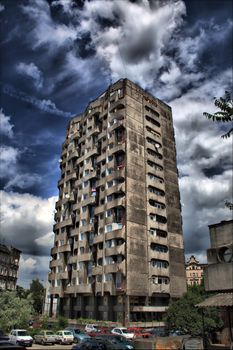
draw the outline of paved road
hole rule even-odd
[[[36,349],[41,350],[41,349],[45,350],[70,350],[72,347],[72,345],[61,345],[57,344],[53,345],[47,345],[33,344],[32,347],[27,347],[28,350],[38,350]]]

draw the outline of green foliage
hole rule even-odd
[[[57,326],[59,329],[63,329],[67,327],[68,325],[68,320],[67,318],[63,316],[59,316],[57,322]]]
[[[41,314],[42,312],[44,299],[44,295],[45,291],[44,286],[40,283],[39,279],[36,279],[31,281],[29,292],[33,301],[33,305],[34,309],[36,312]]]
[[[49,323],[49,316],[47,315],[43,315],[41,322],[41,328],[44,329],[48,329]]]
[[[189,287],[187,293],[180,299],[171,303],[168,309],[165,321],[168,327],[168,328],[181,330],[187,332],[193,336],[201,335],[203,332],[203,318],[204,320],[204,332],[208,333],[213,330],[221,328],[223,324],[222,320],[219,318],[217,309],[213,308],[208,308],[203,310],[203,317],[202,314],[202,310],[194,306],[204,300],[207,296],[204,290],[204,286],[192,286],[194,287]]]
[[[220,110],[213,114],[207,113],[209,112],[204,112],[203,114],[206,118],[210,119],[215,122],[219,122],[230,123],[232,126],[233,116],[233,101],[230,93],[226,91],[224,97],[216,98],[215,96],[214,101],[215,106]],[[224,138],[228,138],[233,133],[233,129],[232,127],[223,135],[221,136]]]
[[[18,297],[24,299],[25,299],[29,296],[30,292],[28,289],[24,289],[23,287],[17,285],[16,288],[16,292]]]
[[[30,297],[24,299],[17,296],[17,292],[13,291],[0,291],[0,327],[3,331],[8,332],[13,328],[28,328],[28,322],[31,318],[31,315],[33,311],[32,302]]]

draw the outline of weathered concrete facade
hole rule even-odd
[[[51,251],[52,259],[50,263],[51,272],[49,276],[52,285],[51,292],[52,298],[58,298],[59,312],[71,318],[84,317],[108,320],[160,320],[170,299],[180,297],[186,290],[185,268],[180,201],[176,161],[176,154],[171,108],[152,96],[127,79],[122,79],[109,87],[107,91],[89,105],[83,114],[71,120],[69,124],[60,162],[61,168],[61,180],[57,183],[60,191],[56,209],[54,230],[55,242]]]
[[[233,219],[228,221],[223,221],[217,224],[209,225],[209,229],[211,248],[207,250],[207,259],[208,265],[205,271],[205,290],[208,291],[223,291],[221,292],[233,291],[233,225]]]

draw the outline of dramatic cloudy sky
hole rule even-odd
[[[1,147],[0,151],[1,205],[1,241],[19,248],[23,252],[20,265],[19,284],[27,286],[31,279],[37,277],[46,282],[50,249],[53,243],[52,228],[55,202],[58,191],[56,185],[59,175],[59,157],[67,123],[72,116],[81,112],[88,102],[105,90],[110,82],[126,76],[172,106],[175,127],[186,255],[195,254],[201,261],[205,261],[205,250],[209,246],[208,225],[231,217],[229,210],[224,207],[224,201],[231,196],[231,141],[219,138],[225,127],[206,121],[202,115],[204,111],[214,112],[213,97],[223,95],[225,90],[229,90],[232,83],[232,2],[228,0],[189,0],[185,1],[147,0],[95,0],[91,1],[73,0],[0,0],[1,36],[1,62],[0,85],[1,92],[0,119]]]

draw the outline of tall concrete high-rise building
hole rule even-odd
[[[52,259],[50,263],[51,301],[50,309],[53,310],[53,299],[56,298],[58,313],[70,318],[86,317],[94,319],[120,321],[160,321],[171,298],[179,298],[186,291],[186,283],[181,210],[176,161],[176,152],[172,116],[170,107],[127,79],[122,79],[108,87],[106,92],[88,105],[84,113],[72,119],[69,123],[60,161],[61,178],[58,183],[59,197],[56,207],[54,231],[55,235],[54,246],[51,251]]]

